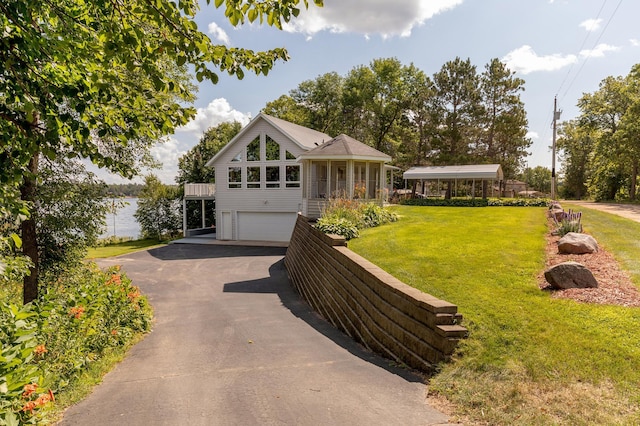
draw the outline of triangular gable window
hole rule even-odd
[[[260,138],[258,135],[253,141],[248,144],[246,149],[247,153],[247,161],[260,161]]]
[[[230,161],[233,162],[241,162],[242,160],[242,152],[240,152]]]
[[[266,161],[276,161],[280,160],[280,144],[273,140],[270,136],[266,135],[265,142],[266,146],[265,147]]]
[[[295,160],[296,158],[297,157],[293,155],[293,154],[288,151],[286,151],[286,160]]]

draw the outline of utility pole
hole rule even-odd
[[[551,199],[554,200],[556,199],[556,127],[557,129],[556,123],[560,118],[561,111],[557,111],[557,95],[554,99],[553,129],[552,144],[552,168],[551,175],[552,179],[551,186]]]

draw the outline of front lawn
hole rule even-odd
[[[349,247],[408,284],[457,305],[471,336],[460,344],[458,355],[431,379],[430,388],[449,398],[462,420],[494,424],[632,424],[640,422],[640,344],[640,309],[580,304],[570,300],[554,299],[537,287],[536,276],[544,266],[544,234],[546,230],[545,208],[500,207],[472,208],[399,206],[392,209],[401,216],[398,222],[362,231],[361,238],[350,241]],[[598,221],[586,214],[583,220],[589,232],[599,227]],[[628,231],[619,230],[628,240],[639,234],[630,221]]]
[[[151,239],[143,239],[126,241],[94,248],[89,248],[87,252],[87,259],[107,258],[131,253],[136,251],[147,250],[165,245],[165,243],[160,242],[156,239]]]

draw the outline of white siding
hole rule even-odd
[[[268,228],[270,224],[279,223],[276,217],[280,214],[285,218],[294,218],[291,227],[295,221],[295,216],[302,208],[302,188],[286,188],[286,180],[285,165],[297,165],[301,168],[300,173],[302,178],[302,167],[294,160],[285,160],[286,150],[297,157],[304,152],[301,148],[264,120],[259,120],[220,157],[216,159],[215,167],[217,224],[229,230],[229,224],[223,224],[222,212],[231,212],[225,218],[227,222],[232,219],[232,236],[224,235],[224,239],[264,241],[265,233],[259,229]],[[242,162],[230,162],[247,145],[259,135],[264,143],[264,135],[268,135],[281,145],[281,161],[265,161],[263,148],[260,161],[247,162],[244,156]],[[261,166],[261,189],[246,189],[246,170],[247,166]],[[281,188],[266,188],[266,178],[263,167],[281,165],[280,178]],[[241,166],[243,170],[243,188],[228,188],[228,167]],[[256,228],[244,219],[252,216],[254,221],[266,222],[257,224]],[[269,213],[262,216],[248,215],[246,213]],[[288,241],[288,237],[286,240],[278,239],[272,241]],[[217,237],[222,239],[222,234]]]
[[[238,240],[271,241],[276,241],[285,242],[290,240],[297,216],[297,213],[278,212],[237,212],[238,234]]]

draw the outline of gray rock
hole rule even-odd
[[[559,253],[566,254],[580,254],[593,253],[598,251],[598,245],[595,239],[590,235],[579,233],[569,232],[558,241],[558,247]]]
[[[549,210],[549,217],[553,218],[556,222],[560,222],[562,219],[564,214],[564,210],[561,208],[553,208]]]
[[[556,265],[546,270],[544,274],[545,278],[553,288],[558,289],[581,288],[594,288],[598,287],[597,281],[590,270],[580,263],[570,261]]]

